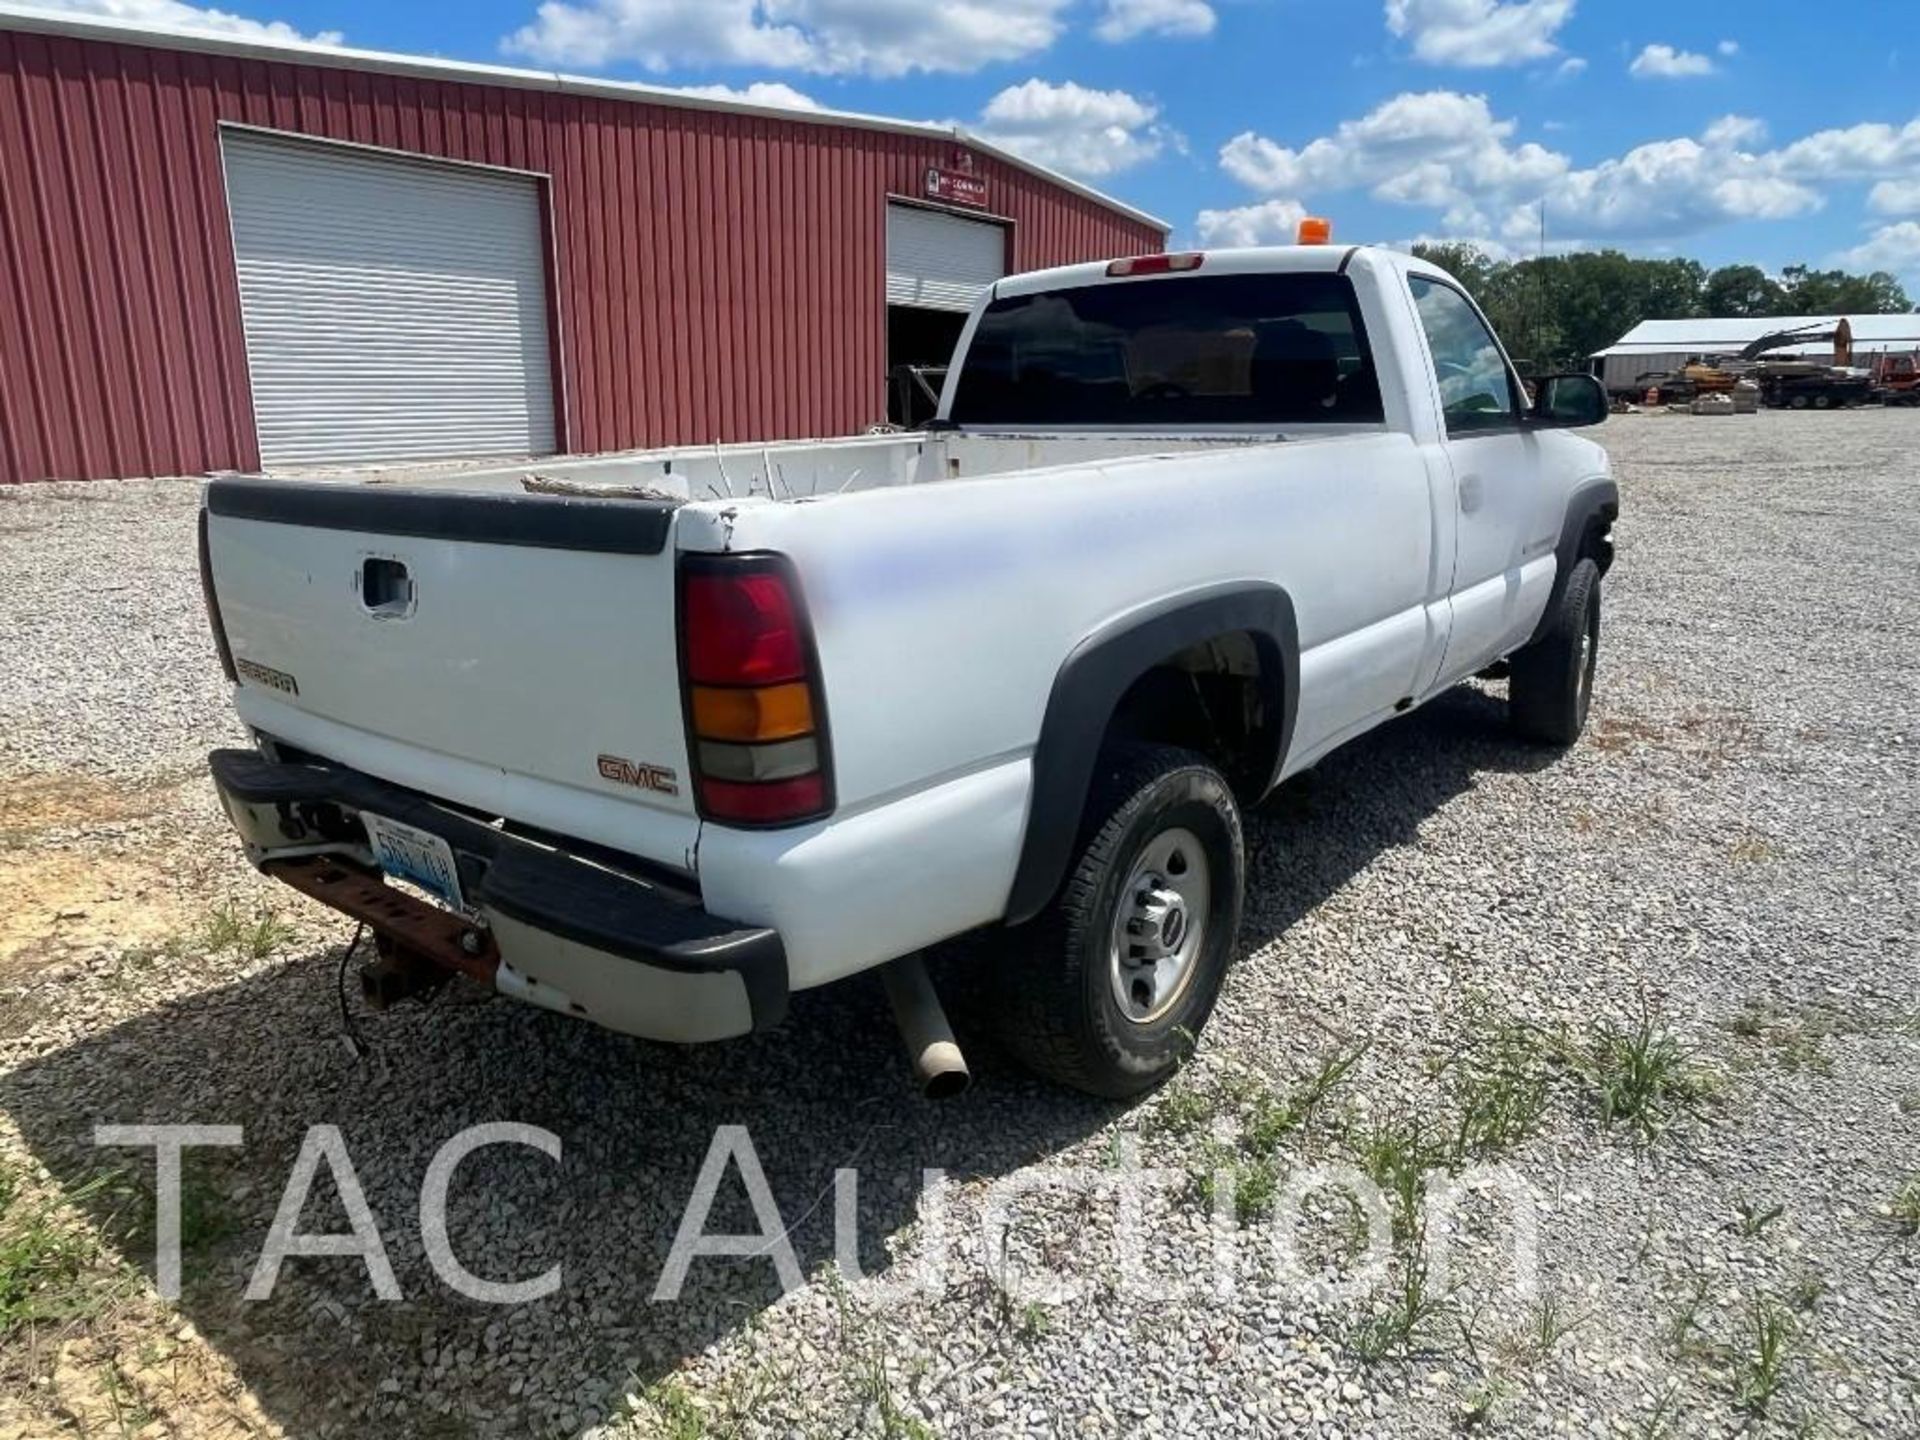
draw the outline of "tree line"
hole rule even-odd
[[[1612,344],[1642,320],[1711,316],[1781,317],[1918,311],[1894,275],[1878,271],[1865,275],[1793,265],[1772,276],[1756,265],[1736,264],[1712,270],[1691,259],[1641,259],[1610,249],[1511,261],[1496,260],[1470,244],[1442,243],[1413,246],[1413,253],[1449,271],[1472,293],[1513,353],[1536,368],[1555,366],[1584,369],[1589,355]]]

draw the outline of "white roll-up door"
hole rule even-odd
[[[970,220],[940,211],[891,203],[887,209],[887,250],[886,297],[889,304],[948,310],[968,311],[986,287],[1005,274],[1006,230],[998,224]]]
[[[419,457],[551,453],[555,447],[541,196],[536,180],[503,172],[231,130],[223,132],[223,148],[252,393],[263,465],[269,468]]]

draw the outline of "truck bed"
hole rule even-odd
[[[904,432],[829,439],[663,448],[458,468],[444,466],[398,467],[336,475],[343,482],[435,489],[558,494],[597,498],[672,498],[684,501],[721,501],[756,497],[783,500],[815,499],[843,493],[1070,466],[1278,443],[1291,437],[1282,432],[1224,432],[1206,435],[1059,431],[1043,433],[970,431],[963,433]],[[1314,438],[1380,427],[1318,425],[1310,431]]]

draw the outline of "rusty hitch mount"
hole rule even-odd
[[[457,972],[492,987],[499,962],[498,945],[490,932],[459,915],[442,909],[386,883],[378,873],[328,855],[267,861],[264,872],[314,899],[365,924],[375,934],[376,959],[359,972],[364,997],[376,1009],[385,1009],[400,999],[433,993]]]

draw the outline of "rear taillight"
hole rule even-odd
[[[197,541],[199,573],[204,605],[223,673],[227,681],[237,683],[237,675],[214,587],[211,567],[209,533],[209,514],[204,505],[199,512]]]
[[[680,574],[681,658],[690,759],[700,814],[717,822],[754,826],[790,824],[824,815],[833,807],[826,730],[818,670],[804,606],[789,565],[777,555],[686,556]]]

